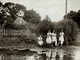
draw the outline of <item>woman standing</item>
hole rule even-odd
[[[62,32],[61,31],[59,40],[62,47],[64,40],[64,32]]]
[[[57,40],[55,30],[53,30],[52,35],[52,44],[56,46],[57,46]]]
[[[50,30],[47,34],[46,42],[50,47],[51,43],[51,34]]]

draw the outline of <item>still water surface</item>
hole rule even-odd
[[[3,53],[0,54],[0,60],[80,60],[80,47],[71,47],[67,48],[61,48],[49,49],[41,51],[31,52],[33,51],[27,52],[18,52],[18,54],[12,54],[8,53],[8,54],[3,52]],[[6,52],[6,51],[5,50],[5,52]],[[20,53],[20,54],[19,55],[19,53]]]

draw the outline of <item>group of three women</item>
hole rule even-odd
[[[57,35],[55,32],[55,31],[54,29],[52,33],[49,31],[47,34],[46,42],[50,47],[50,45],[54,46],[58,46],[60,42],[61,47],[63,45],[64,39],[64,32],[60,32],[59,36],[60,34],[59,39],[59,43],[57,40],[56,34]],[[38,43],[40,46],[43,45],[43,41],[41,36],[41,34],[39,38],[38,36]]]

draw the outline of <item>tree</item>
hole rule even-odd
[[[41,20],[41,16],[35,11],[32,9],[27,11],[26,11],[24,16],[24,20],[28,21],[35,24],[39,24]]]
[[[48,16],[47,16],[41,21],[40,26],[40,33],[44,34],[48,34],[47,33],[49,30],[51,31],[53,28],[53,23],[52,22]]]
[[[11,15],[6,15],[8,14],[4,15],[7,17],[5,18],[6,22],[4,28],[8,29],[12,29],[16,28],[14,24],[15,19],[18,17],[17,14],[19,11],[20,10],[26,10],[26,9],[23,5],[11,3],[12,2],[8,2],[4,4],[4,9],[5,13],[9,13]]]
[[[24,5],[11,3],[12,2],[8,2],[4,4],[4,8],[6,11],[6,12],[10,13],[11,17],[15,20],[17,17],[17,13],[20,11],[18,10],[22,10],[24,13],[26,11],[26,7]]]
[[[13,17],[14,21],[16,18],[16,14],[17,12],[15,7],[17,6],[13,3],[9,2],[5,3],[4,6],[5,12],[8,12],[10,15],[12,19]]]
[[[70,19],[71,19],[78,24],[79,28],[80,26],[80,9],[78,12],[74,11],[70,11],[67,15],[67,18]]]
[[[2,2],[0,2],[0,24],[2,25],[4,22],[4,20],[5,16],[4,18],[5,14],[5,11],[4,11]]]
[[[64,19],[63,21],[59,22],[59,27],[60,25],[62,30],[61,31],[63,30],[64,32],[65,44],[69,44],[69,45],[73,44],[73,41],[76,41],[77,33],[77,25],[74,21],[70,19],[65,19],[67,20]]]
[[[10,17],[8,17],[6,22],[5,22],[3,27],[5,28],[3,29],[16,29],[16,27],[14,23],[13,24],[14,20]]]
[[[26,7],[23,5],[19,4],[15,4],[16,6],[15,7],[18,13],[19,10],[21,10],[25,12],[26,11]]]

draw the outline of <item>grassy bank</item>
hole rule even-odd
[[[0,48],[10,48],[8,49],[12,48],[15,49],[19,49],[32,48],[39,48],[39,46],[35,43],[28,43],[22,42],[18,40],[12,40],[14,41],[6,40],[8,41],[4,40],[6,41],[0,41]],[[80,32],[77,36],[76,43],[75,41],[74,46],[80,46]]]

